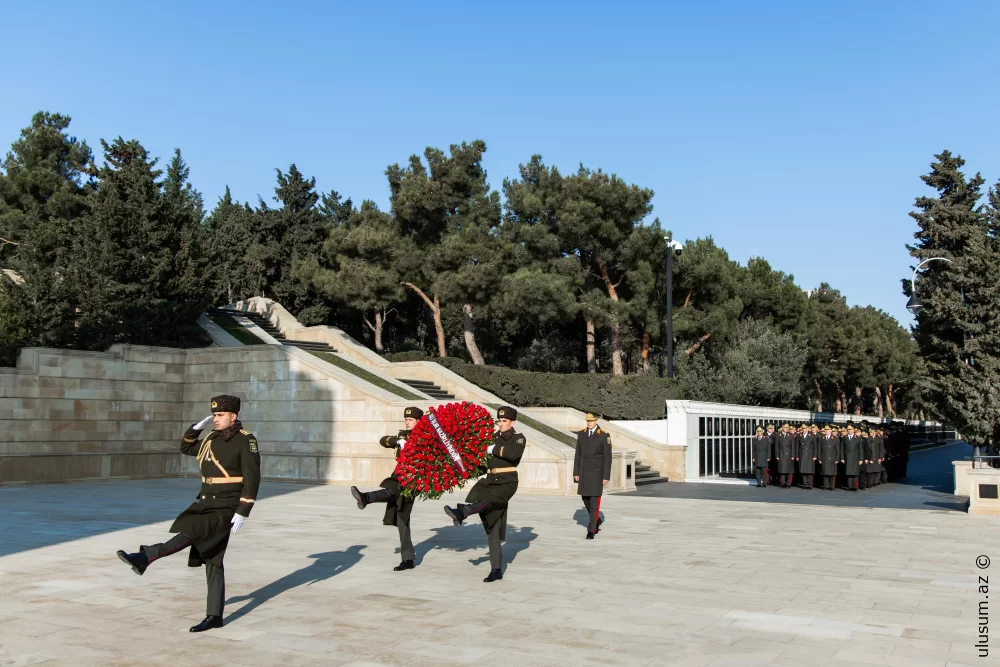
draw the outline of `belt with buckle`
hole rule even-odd
[[[229,484],[242,483],[243,479],[242,475],[237,477],[202,477],[202,483],[208,485]]]
[[[488,474],[509,473],[518,471],[516,467],[505,467],[503,468],[496,468],[488,470]]]

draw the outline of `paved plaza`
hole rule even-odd
[[[975,649],[979,601],[977,556],[993,557],[1000,573],[1000,518],[971,516],[945,508],[908,509],[749,502],[662,497],[610,496],[602,504],[608,521],[595,541],[585,541],[584,516],[578,498],[519,495],[512,501],[504,581],[484,585],[489,568],[481,525],[450,526],[442,510],[445,501],[417,503],[413,520],[419,567],[396,574],[396,529],[382,526],[380,507],[358,511],[346,487],[263,484],[260,502],[227,553],[227,626],[198,636],[186,630],[204,617],[204,571],[187,568],[184,556],[163,559],[138,578],[116,558],[114,550],[162,540],[173,517],[193,499],[199,483],[190,479],[0,488],[0,665],[442,665],[549,666],[580,665],[891,665],[910,667],[1000,664],[1000,660],[978,658]]]

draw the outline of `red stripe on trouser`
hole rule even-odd
[[[176,548],[165,552],[154,558],[148,560],[148,562],[151,563],[158,559],[175,553],[186,547],[192,542],[190,538]]]
[[[598,496],[597,507],[595,515],[595,533],[596,533],[600,519],[600,507],[602,496]]]

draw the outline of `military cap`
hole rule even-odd
[[[764,431],[764,427],[759,425],[756,427],[756,431],[759,432]]]
[[[591,412],[588,412],[585,417],[586,421],[597,421],[599,418],[599,416]]]
[[[211,399],[211,408],[213,412],[218,412],[239,413],[241,406],[241,402],[238,397],[229,395],[220,395]]]
[[[832,425],[830,423],[826,423],[821,430],[826,431],[832,431],[833,429]]]
[[[773,423],[768,423],[767,426],[767,428],[772,429],[775,427]]]
[[[785,422],[782,424],[782,428],[789,427],[791,426],[789,422]]]
[[[507,419],[513,421],[517,420],[517,410],[510,406],[501,406],[497,411],[497,419]]]
[[[404,418],[408,418],[419,419],[423,416],[423,412],[420,408],[414,407],[407,407],[404,411]]]

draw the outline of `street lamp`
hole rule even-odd
[[[944,261],[950,263],[953,261],[942,257],[934,257],[921,261],[915,268],[912,274],[911,281],[911,296],[906,305],[907,310],[913,314],[916,315],[923,305],[916,293],[915,286],[917,274],[918,270],[927,263],[934,261]]]
[[[664,236],[667,246],[666,275],[666,340],[667,362],[667,378],[672,379],[674,375],[673,370],[673,351],[672,328],[672,265],[674,255],[680,256],[683,251],[683,245],[679,242],[671,239],[669,235]]]

